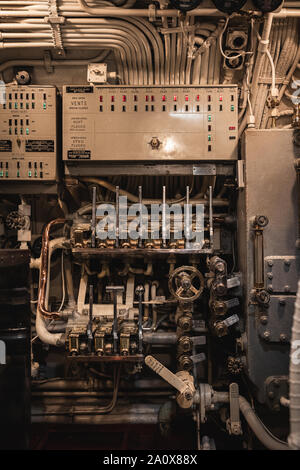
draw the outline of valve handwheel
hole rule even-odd
[[[173,271],[169,279],[169,289],[171,294],[176,298],[181,301],[194,301],[199,298],[203,291],[204,287],[204,277],[195,267],[191,266],[181,266]]]

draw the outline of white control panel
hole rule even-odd
[[[65,161],[113,161],[123,160],[166,161],[175,160],[179,161],[190,160],[237,160],[238,129],[237,100],[237,86],[229,85],[227,86],[156,86],[152,87],[108,86],[65,86],[63,90],[63,157]]]
[[[57,175],[57,142],[56,131],[57,125],[56,102],[56,88],[52,86],[41,87],[37,86],[29,86],[7,85],[1,89],[0,110],[0,181],[24,181],[43,181],[47,180],[54,181]]]

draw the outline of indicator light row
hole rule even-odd
[[[160,101],[164,102],[168,100],[171,101],[177,102],[178,100],[178,96],[176,95],[171,96],[173,97],[168,97],[165,95],[161,95],[161,99],[157,98],[153,95],[145,95],[144,98],[139,95],[133,95],[133,100],[134,102],[141,101],[149,102]],[[200,101],[200,95],[196,95],[194,99],[189,96],[190,95],[185,95],[184,97],[184,101],[188,102],[189,101]],[[128,95],[120,95],[120,98],[122,102],[127,102],[129,97],[129,101],[131,96],[131,94],[128,98]],[[111,102],[115,102],[117,97],[118,96],[112,95],[111,94],[110,99]],[[101,95],[100,94],[99,99],[100,102],[104,102],[104,100],[105,96]],[[207,95],[207,101],[210,102],[212,101],[212,95]],[[223,101],[223,97],[221,94],[218,99],[221,103]],[[231,101],[234,101],[234,95],[231,95]]]
[[[15,110],[19,109],[21,110],[25,109],[27,110],[32,109],[36,109],[35,102],[31,102],[31,107],[29,102],[26,102],[24,107],[24,103],[22,102],[18,103],[18,102],[11,103],[13,102],[8,102],[8,106],[7,107],[7,103],[3,103],[2,108],[3,109],[17,109]],[[47,103],[45,102],[42,105],[42,107],[45,111],[47,108]]]
[[[38,178],[43,178],[44,174],[43,173],[43,162],[38,163],[36,162],[28,162],[27,167],[27,174],[30,179],[31,177]],[[0,162],[0,175],[1,179],[3,177],[7,178],[12,175],[9,175],[9,166],[8,162]],[[15,176],[19,177],[21,176],[20,171],[21,165],[19,161],[16,164],[16,172]],[[11,173],[15,172],[11,168]],[[22,166],[24,167],[24,162],[22,162]],[[38,170],[39,167],[39,172]]]
[[[156,107],[153,105],[145,105],[142,109],[146,112],[150,111],[153,112],[158,109],[162,111],[163,112],[167,111],[166,105],[162,105],[160,109],[158,106]],[[182,110],[186,112],[193,111],[193,106],[189,107],[190,106],[186,104]],[[138,105],[134,105],[131,110],[134,112],[137,112],[141,110],[141,107],[139,109]],[[126,105],[122,105],[121,111],[123,112],[130,111]],[[194,112],[201,112],[200,105],[196,105]],[[110,110],[112,112],[116,111],[115,105],[111,103]],[[169,110],[172,111],[177,112],[178,108],[176,104],[174,104],[172,109]],[[99,111],[101,112],[105,111],[103,105],[99,105]],[[230,111],[234,112],[235,108],[234,105],[230,105]],[[224,110],[223,105],[219,105],[219,111],[221,112]],[[207,109],[208,112],[212,111],[210,104],[209,106],[208,104]],[[208,120],[211,120],[211,115],[208,115]]]
[[[5,91],[2,95],[3,100],[6,100],[8,97],[8,100],[19,100],[17,99],[24,100],[22,99],[31,100],[35,100],[36,95],[35,94],[35,93],[12,93],[8,93],[8,95]],[[43,93],[43,100],[46,101],[47,99],[47,94],[45,93]]]

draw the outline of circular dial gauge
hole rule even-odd
[[[202,0],[170,0],[171,3],[174,8],[179,10],[182,11],[189,11],[194,9],[199,6]]]
[[[265,13],[271,12],[277,9],[283,2],[283,0],[253,0],[253,2],[256,8]]]
[[[217,9],[223,12],[227,13],[231,13],[239,11],[245,4],[247,0],[213,0],[213,2]]]

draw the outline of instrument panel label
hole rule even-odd
[[[12,141],[10,140],[0,140],[0,152],[12,152]]]
[[[25,147],[25,151],[28,152],[36,152],[40,153],[45,152],[54,152],[54,140],[26,140]]]
[[[82,160],[91,159],[91,151],[89,150],[68,150],[68,159],[78,160]]]

